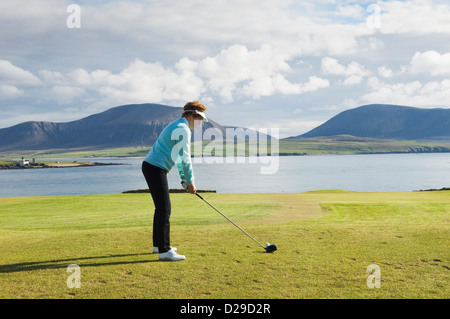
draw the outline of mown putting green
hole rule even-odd
[[[0,198],[0,298],[450,298],[450,192],[414,192],[364,193],[337,191],[319,191],[293,194],[203,194],[205,198],[260,241],[278,245],[279,250],[270,255],[194,195],[186,194],[172,194],[172,242],[187,259],[181,262],[157,262],[157,255],[152,255],[151,228],[153,212],[153,205],[149,194],[130,194],[40,197]],[[68,288],[66,268],[72,264],[80,265],[81,274],[81,288]],[[381,288],[367,287],[367,266],[377,264],[381,271]]]

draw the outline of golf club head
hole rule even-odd
[[[275,245],[270,245],[265,248],[265,249],[267,253],[271,253],[277,250],[277,246]]]

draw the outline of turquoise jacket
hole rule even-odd
[[[190,153],[191,132],[188,125],[188,121],[184,118],[181,118],[171,123],[166,127],[163,130],[150,151],[144,160],[148,163],[163,169],[168,173],[176,163],[181,179],[187,182],[187,184],[194,184],[194,177]]]

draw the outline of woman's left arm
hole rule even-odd
[[[183,180],[189,185],[194,184],[194,177],[191,158],[190,149],[190,132],[188,132],[187,136],[184,136],[182,142],[178,144],[181,148],[178,152],[179,156],[177,156],[176,162],[180,177]]]

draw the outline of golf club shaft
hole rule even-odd
[[[195,194],[206,203],[220,214],[234,225],[249,237],[253,240],[259,245],[263,248],[266,249],[265,247],[249,234],[234,222],[229,218],[221,212],[206,200],[201,196],[197,193]]]

